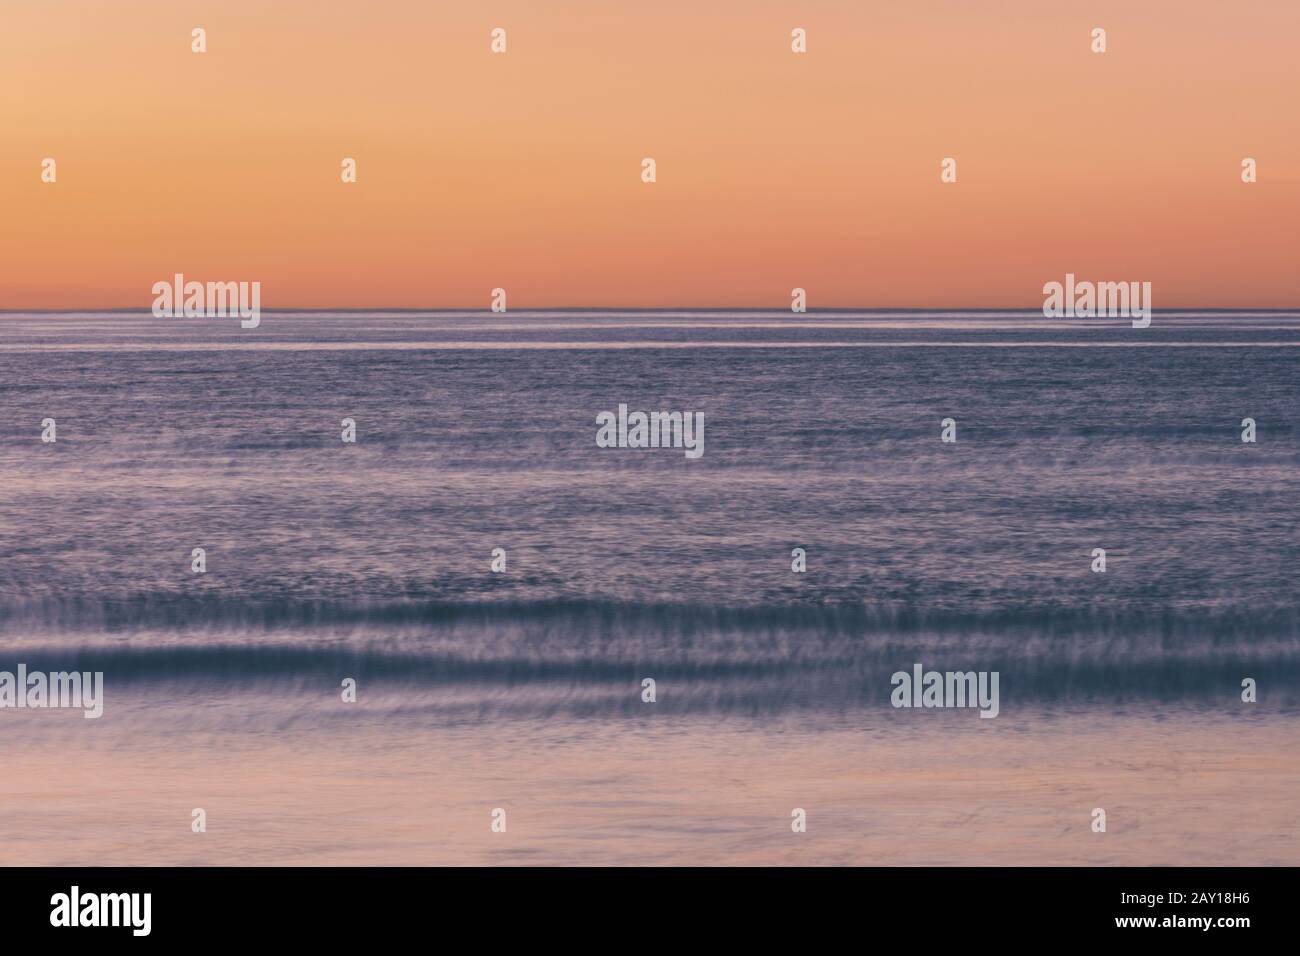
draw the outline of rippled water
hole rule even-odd
[[[1116,721],[1144,753],[1134,772],[1149,821],[1178,787],[1151,752],[1205,745],[1206,723],[1236,737],[1238,758],[1272,773],[1277,795],[1296,782],[1294,755],[1276,752],[1300,696],[1296,571],[1300,564],[1300,317],[1293,313],[1157,314],[1151,326],[997,313],[578,313],[270,313],[251,331],[228,319],[176,320],[129,314],[0,315],[0,666],[104,671],[106,717],[72,724],[64,713],[4,710],[3,754],[20,764],[55,744],[108,767],[101,784],[137,807],[176,787],[175,773],[216,752],[235,807],[273,812],[282,750],[359,751],[381,777],[427,749],[512,757],[520,773],[501,772],[538,814],[590,766],[595,801],[625,801],[623,747],[652,737],[662,772],[701,777],[699,756],[739,740],[799,741],[813,754],[806,791],[851,804],[860,765],[835,762],[846,741],[875,739],[890,753],[909,740],[936,761],[995,751],[1028,776],[1056,774],[1046,742],[1092,721]],[[891,709],[890,674],[918,662],[942,670],[999,670],[1001,717]],[[703,411],[706,451],[597,449],[595,415],[618,408]],[[326,849],[280,856],[274,847],[301,838],[286,816],[269,844],[245,827],[226,862],[334,859]],[[600,818],[654,859],[678,860],[628,813]],[[519,860],[601,860],[599,844],[549,840]],[[363,813],[349,815],[357,859],[388,860],[369,839],[388,825]],[[116,785],[105,748],[155,771]],[[1054,853],[1048,831],[1016,837],[1018,860]],[[1116,759],[1115,739],[1075,730],[1101,762]],[[520,756],[530,740],[555,749],[557,773]],[[89,829],[83,844],[63,830],[53,842],[73,856],[109,832]],[[709,862],[752,860],[702,836]],[[680,806],[665,827],[715,832]],[[65,796],[74,820],[90,813],[92,790]],[[866,862],[848,846],[823,847],[826,862]],[[1280,828],[1295,812],[1273,803],[1256,808]],[[759,748],[734,773],[768,775]],[[341,678],[358,679],[358,704],[339,701]],[[1259,703],[1240,702],[1244,676],[1260,682]],[[940,442],[940,419],[957,420],[958,443]],[[340,442],[341,419],[356,420],[358,444]],[[790,572],[794,547],[807,549],[808,573]],[[190,573],[193,547],[206,549],[207,573]],[[1240,442],[1244,417],[1258,422],[1258,443]],[[39,441],[44,418],[57,419],[58,442]],[[657,703],[640,700],[643,677],[657,679]],[[1107,549],[1107,573],[1089,570],[1095,547]],[[495,547],[507,549],[506,572],[489,570]],[[420,781],[432,814],[439,784]],[[892,862],[920,861],[892,843]],[[11,807],[0,836],[24,819]],[[188,844],[158,858],[189,860]]]

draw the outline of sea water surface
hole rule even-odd
[[[1297,575],[1300,559],[1300,314],[1158,312],[1147,330],[1123,320],[1048,320],[1031,313],[580,312],[267,312],[256,330],[229,318],[169,319],[129,313],[0,314],[0,669],[104,671],[105,716],[86,721],[78,711],[0,709],[0,863],[1300,863]],[[619,408],[703,412],[705,452],[596,448],[596,415]],[[1000,673],[1000,711],[893,709],[891,673],[924,668]],[[956,420],[957,443],[940,442],[942,419]],[[793,808],[807,811],[807,833],[790,830]],[[806,549],[807,572],[791,572],[792,549]],[[491,832],[492,809],[507,811],[507,832]],[[1107,833],[1090,829],[1095,807],[1107,809]],[[1243,418],[1255,419],[1258,442],[1241,442]],[[357,443],[341,442],[343,418],[356,421]],[[191,572],[192,549],[206,550],[206,573]],[[1258,702],[1242,702],[1242,679],[1257,682]],[[57,442],[40,441],[44,419],[57,420]],[[193,809],[206,811],[207,833],[191,832]],[[1094,548],[1107,550],[1106,573],[1092,572]],[[343,679],[357,681],[356,703],[341,700]],[[506,550],[506,571],[491,571],[493,548]]]

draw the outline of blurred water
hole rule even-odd
[[[1293,862],[1295,756],[1278,745],[1295,734],[1300,675],[1295,568],[1300,564],[1300,314],[1157,314],[1151,327],[1004,313],[578,313],[271,313],[251,332],[226,319],[175,320],[127,313],[0,315],[0,668],[104,670],[106,714],[1,710],[5,800],[0,831],[11,861],[190,862],[1035,862]],[[999,670],[1000,718],[891,709],[889,675],[918,661],[938,670]],[[595,415],[618,407],[704,412],[706,451],[597,449]],[[1115,856],[1071,841],[1097,799],[1115,801],[1148,828]],[[788,807],[803,802],[840,822],[807,856],[753,833],[788,834]],[[509,800],[531,824],[532,844],[479,846],[481,803]],[[221,808],[228,836],[207,848],[158,835],[205,801]],[[1232,811],[1258,821],[1228,841],[1213,815]],[[439,838],[408,815],[448,813],[459,822]],[[1259,704],[1239,701],[1243,676],[1259,681]],[[358,703],[339,702],[341,678],[358,679]],[[1092,548],[1108,549],[1108,573],[1090,572]],[[1257,419],[1259,443],[1240,442],[1242,418]],[[958,420],[958,443],[939,442],[944,417]],[[790,572],[793,547],[807,548],[808,573]],[[359,443],[340,442],[341,419],[356,419]],[[207,549],[207,574],[190,573],[193,547]],[[50,752],[90,776],[49,771]],[[489,571],[492,548],[508,550],[507,572]],[[658,702],[640,701],[644,676],[658,680]],[[57,419],[58,443],[39,441],[44,418]],[[970,781],[983,766],[997,794]],[[1233,781],[1253,774],[1248,798]]]
[[[200,674],[316,676],[348,663],[379,679],[630,679],[646,665],[683,679],[766,683],[757,703],[883,700],[870,681],[921,652],[1020,672],[1036,694],[1206,691],[1247,662],[1269,667],[1283,686],[1296,684],[1300,319],[1294,314],[1164,314],[1146,331],[1117,320],[1050,322],[1032,314],[878,314],[795,317],[760,313],[270,314],[255,332],[225,320],[115,315],[10,315],[0,320],[0,620],[7,641],[54,657],[112,643],[118,680]],[[623,402],[633,409],[703,411],[706,455],[688,461],[680,451],[597,449],[594,416]],[[808,549],[809,573],[790,573],[791,548]],[[190,548],[207,549],[208,574],[190,573]],[[940,419],[958,420],[958,444],[939,442]],[[489,573],[491,548],[508,550],[508,573]],[[1090,572],[1092,547],[1108,549],[1108,573]],[[58,420],[57,444],[38,441],[43,418]],[[1258,421],[1259,443],[1240,442],[1240,420]],[[359,443],[340,442],[342,418],[356,419]],[[267,648],[266,655],[225,653],[230,647]]]

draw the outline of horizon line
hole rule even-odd
[[[356,306],[342,307],[320,306],[281,306],[259,309],[260,313],[328,312],[347,313],[392,312],[427,313],[483,313],[487,315],[505,315],[522,312],[618,312],[641,313],[676,312],[714,313],[735,312],[764,312],[797,315],[810,315],[816,313],[895,313],[902,312],[1013,313],[1042,314],[1042,307],[941,307],[923,306],[821,307],[794,314],[787,308],[771,306],[569,306],[513,307],[497,313],[489,307],[468,307]],[[1237,307],[1216,306],[1151,308],[1152,314],[1198,312],[1241,313],[1277,313],[1300,312],[1300,305],[1293,306]],[[0,308],[0,314],[60,314],[80,312],[125,313],[151,312],[151,305],[134,307]]]

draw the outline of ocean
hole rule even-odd
[[[256,330],[226,318],[158,319],[144,312],[0,314],[0,670],[103,672],[104,716],[87,721],[79,710],[0,708],[0,864],[546,863],[565,864],[1300,864],[1300,626],[1300,312],[1157,313],[1147,330],[1106,319],[1047,320],[1035,312],[266,312]],[[620,408],[703,413],[703,451],[596,447],[597,416]],[[894,707],[892,674],[924,669],[1000,674],[999,710]]]

